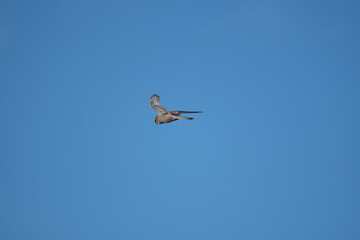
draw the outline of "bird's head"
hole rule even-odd
[[[157,115],[155,118],[155,122],[158,126],[159,123]]]

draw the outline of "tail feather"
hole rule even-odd
[[[189,120],[193,120],[194,118],[182,116],[179,115],[175,117],[178,119],[182,119]]]

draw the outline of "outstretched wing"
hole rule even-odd
[[[169,111],[169,113],[176,115],[178,115],[184,113],[202,113],[202,111]]]
[[[159,114],[164,114],[168,113],[167,109],[162,106],[161,105],[159,100],[159,96],[155,94],[150,98],[150,106]]]

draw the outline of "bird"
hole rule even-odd
[[[155,122],[158,126],[158,124],[169,123],[180,119],[193,120],[194,118],[182,116],[179,114],[186,113],[202,113],[202,111],[169,111],[164,107],[160,104],[159,96],[155,94],[154,93],[150,99],[150,105],[158,114],[155,118]]]

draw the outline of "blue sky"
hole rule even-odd
[[[360,126],[360,17],[359,1],[90,1],[1,1],[0,10],[0,239],[167,239],[360,239]],[[148,104],[153,93],[159,94],[163,105],[170,110],[204,110],[194,121],[179,121],[157,126],[154,122],[156,113]]]

